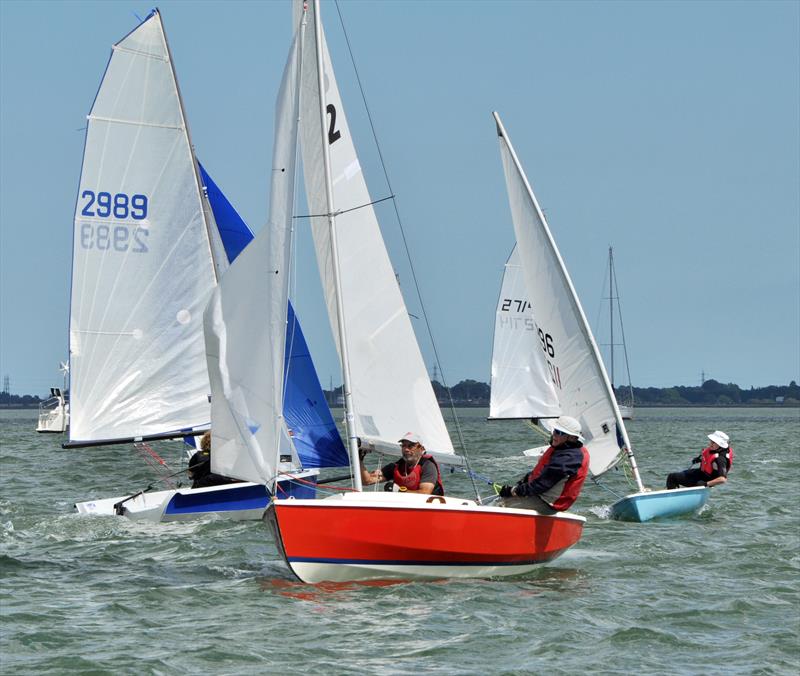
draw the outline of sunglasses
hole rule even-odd
[[[555,435],[566,436],[570,436],[569,433],[568,433],[556,428],[557,429],[553,429],[552,434]]]

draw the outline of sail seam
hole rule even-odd
[[[100,116],[90,115],[86,117],[90,121],[100,121],[146,127],[150,127],[176,130],[183,131],[184,127],[181,125],[170,125],[153,123],[115,118],[106,117]]]
[[[137,56],[141,56],[165,62],[168,62],[168,59],[162,55],[154,54],[139,50],[132,49],[118,45],[113,45],[112,50],[130,54]]]

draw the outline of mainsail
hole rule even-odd
[[[208,237],[214,219],[201,191],[192,147],[160,15],[156,10],[115,46],[88,119],[84,156],[74,222],[70,332],[71,410],[70,441],[122,440],[209,424],[208,383],[203,356],[202,312],[217,278]]]
[[[430,382],[392,266],[389,259],[353,143],[321,25],[313,19],[317,4],[308,3],[306,33],[302,58],[300,134],[305,183],[318,263],[332,328],[340,355],[345,347],[348,354],[354,433],[363,439],[395,448],[399,438],[410,431],[420,435],[429,451],[453,455],[453,447]],[[338,253],[339,305],[346,331],[347,346],[341,345],[331,234],[328,215],[335,214],[335,242]],[[329,152],[332,195],[327,195],[324,152]],[[302,22],[304,2],[295,2],[295,26]],[[320,110],[327,112],[325,134],[320,133]],[[320,93],[319,80],[324,81],[325,92]],[[318,69],[321,62],[322,79]]]
[[[527,290],[526,297],[532,305],[539,339],[562,413],[580,420],[590,453],[590,471],[595,475],[602,474],[617,462],[624,446],[629,448],[626,433],[597,348],[569,275],[541,210],[496,112],[495,118],[518,252]]]
[[[540,338],[535,321],[533,306],[529,300],[524,276],[516,246],[505,264],[501,291],[496,310],[491,369],[490,419],[541,418],[556,417],[562,413],[554,382],[545,357],[547,348]]]

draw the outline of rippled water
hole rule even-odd
[[[406,674],[577,674],[797,674],[800,670],[800,488],[798,477],[800,411],[784,409],[639,409],[629,430],[647,486],[661,487],[667,472],[686,467],[713,428],[727,431],[735,444],[736,460],[728,485],[713,490],[709,506],[696,516],[645,524],[618,523],[605,518],[614,495],[595,485],[587,485],[574,510],[588,518],[581,541],[561,558],[520,579],[308,586],[293,582],[274,549],[267,527],[259,522],[233,523],[215,519],[189,523],[147,525],[115,517],[80,517],[71,510],[75,500],[124,494],[153,480],[140,457],[123,447],[64,451],[60,435],[36,435],[33,411],[0,411],[0,620],[0,670],[16,674],[307,674]],[[518,451],[542,443],[522,423],[486,423],[483,411],[463,410],[460,422],[475,471],[497,480],[514,480],[530,467]],[[470,482],[462,474],[445,476],[448,492],[470,495]],[[601,479],[610,490],[626,492],[622,471]],[[164,443],[156,448],[167,458],[177,458],[179,445]]]

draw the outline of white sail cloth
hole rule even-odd
[[[70,441],[95,441],[155,434],[209,424],[208,381],[203,356],[202,313],[216,281],[204,212],[208,209],[200,189],[196,165],[160,16],[156,11],[115,46],[90,114],[74,223],[70,327],[71,411]]]
[[[496,310],[491,369],[490,412],[489,417],[494,419],[558,417],[561,413],[561,408],[545,357],[546,347],[539,338],[532,305],[528,299],[527,287],[516,246],[505,264],[501,291]]]
[[[519,258],[527,288],[527,298],[532,304],[539,339],[562,414],[572,416],[580,421],[590,454],[590,471],[595,475],[601,474],[615,464],[621,453],[617,438],[617,427],[624,439],[624,428],[598,350],[566,268],[541,210],[497,114],[495,113],[501,155],[506,181]]]
[[[300,134],[307,199],[312,216],[313,236],[332,329],[341,355],[329,222],[323,159],[323,142],[327,142],[330,159],[339,266],[342,305],[347,338],[355,429],[356,435],[379,444],[396,447],[397,440],[409,431],[420,435],[428,451],[453,454],[453,447],[430,382],[383,239],[353,144],[324,36],[320,34],[325,87],[323,104],[327,114],[326,130],[320,130],[320,97],[314,21],[314,3],[308,3],[306,36],[302,61]],[[296,24],[302,20],[304,2],[295,2]]]
[[[269,485],[274,481],[278,471],[298,464],[282,415],[285,336],[287,317],[291,231],[297,139],[297,104],[298,50],[296,37],[289,54],[276,106],[269,222],[229,268],[212,296],[205,314],[206,355],[212,394],[212,472]]]

